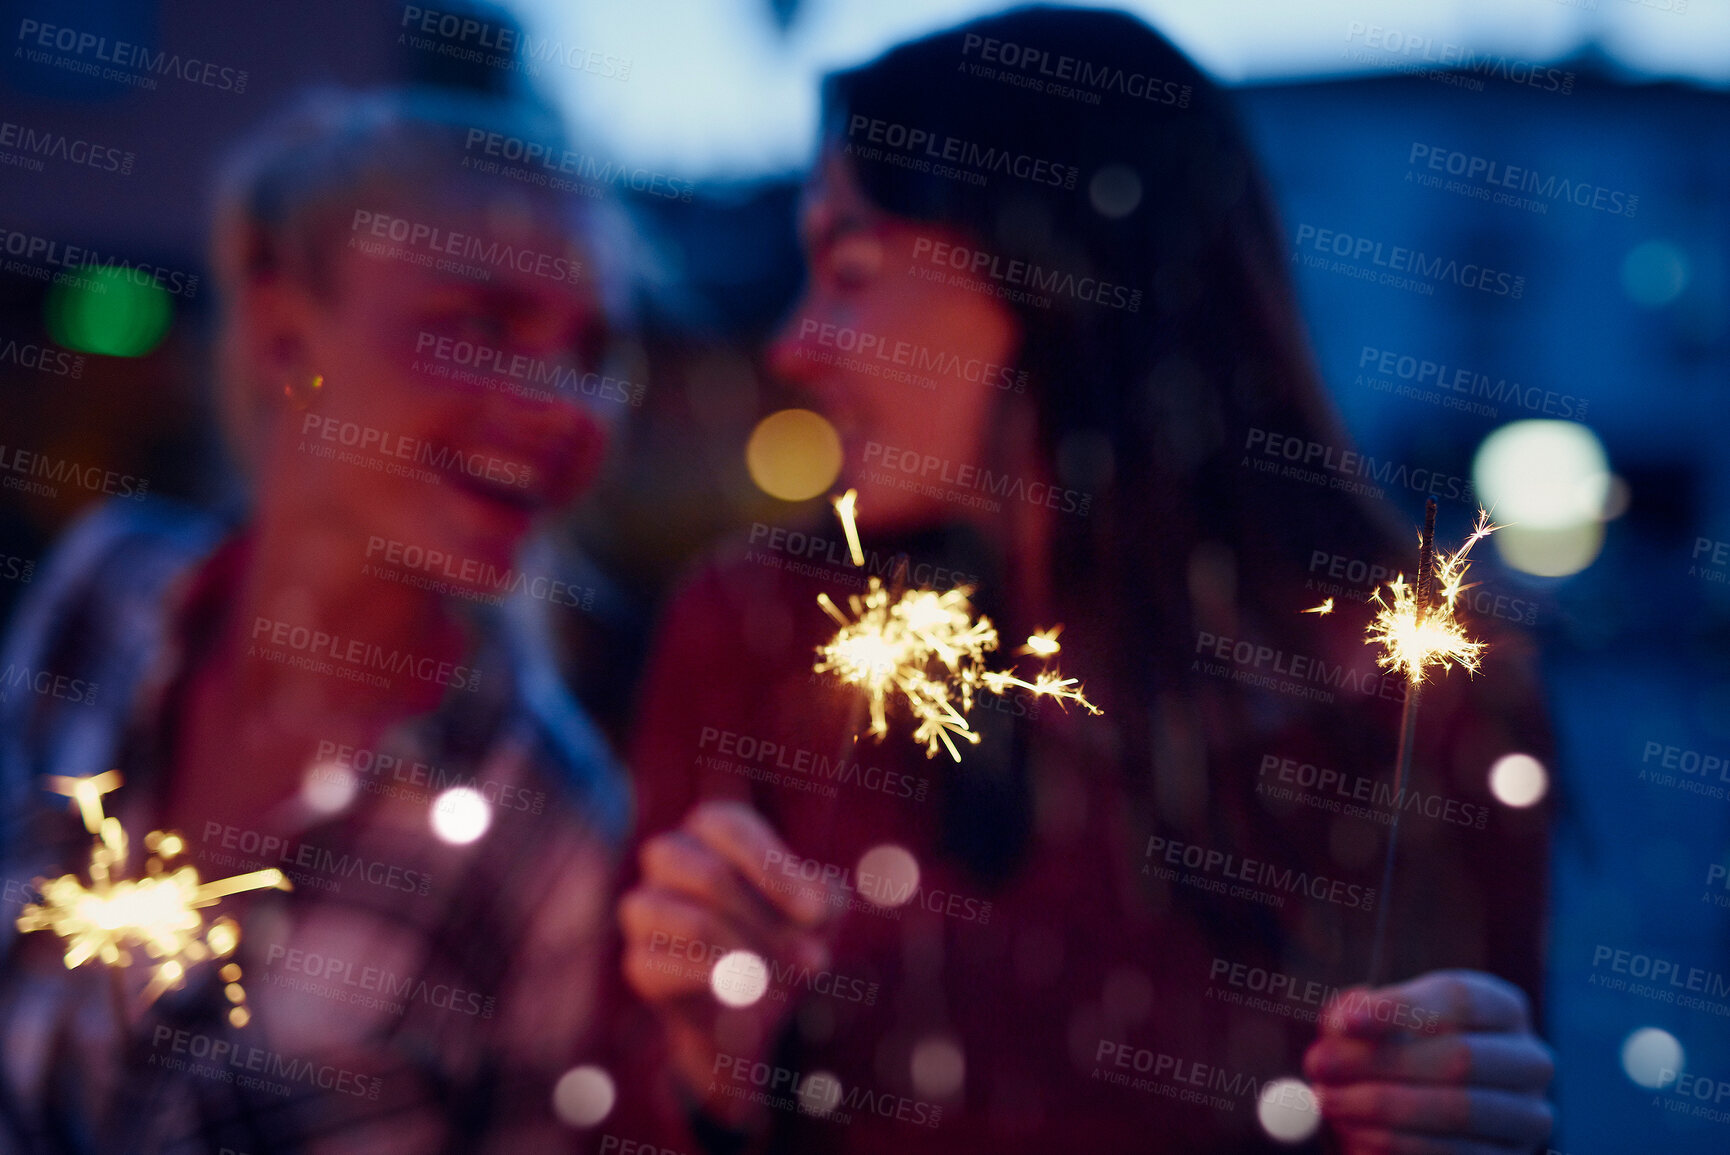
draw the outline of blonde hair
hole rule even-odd
[[[215,190],[211,259],[222,304],[215,365],[217,413],[231,455],[244,472],[278,397],[273,382],[259,381],[246,351],[243,312],[235,308],[249,286],[281,277],[299,283],[321,299],[334,299],[340,239],[356,204],[417,205],[479,191],[490,178],[494,195],[539,196],[558,214],[567,210],[558,195],[532,185],[508,185],[473,171],[475,133],[500,134],[560,151],[567,141],[561,119],[547,106],[527,99],[444,89],[406,88],[363,91],[323,88],[312,90],[248,135],[221,164]]]

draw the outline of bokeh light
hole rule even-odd
[[[751,434],[746,449],[746,464],[752,480],[764,493],[784,501],[804,501],[823,493],[833,485],[842,465],[842,450],[839,436],[829,421],[813,411],[795,408],[779,410],[760,421]]]
[[[616,1100],[616,1088],[612,1077],[602,1068],[592,1065],[574,1067],[559,1078],[553,1090],[553,1107],[558,1118],[571,1127],[580,1128],[592,1127],[602,1121],[611,1111]]]
[[[303,777],[300,792],[300,799],[307,808],[320,815],[331,815],[346,810],[358,792],[358,779],[351,769],[336,762],[322,761],[311,764]]]
[[[740,1008],[751,1006],[760,1000],[767,991],[769,980],[768,968],[762,957],[748,950],[738,949],[727,953],[717,960],[710,974],[710,987],[716,998],[726,1006]]]
[[[920,871],[916,858],[902,847],[890,843],[870,848],[859,859],[856,871],[859,893],[875,905],[890,908],[902,906],[912,899],[919,885]]]
[[[950,1099],[959,1093],[965,1081],[966,1062],[962,1049],[954,1039],[944,1036],[931,1036],[920,1041],[912,1050],[910,1066],[912,1083],[919,1097],[932,1100]]]
[[[140,357],[154,350],[165,337],[174,314],[169,294],[156,283],[132,271],[106,266],[95,266],[80,270],[76,278],[52,286],[45,301],[45,320],[48,333],[56,343],[73,351],[119,357]]]
[[[1592,430],[1573,421],[1527,420],[1506,424],[1487,437],[1476,454],[1473,467],[1474,485],[1502,528],[1492,539],[1504,561],[1512,567],[1541,576],[1563,576],[1583,570],[1597,555],[1604,539],[1602,520],[1609,514],[1613,487],[1605,451]]]
[[[491,822],[491,809],[483,797],[476,791],[467,787],[455,787],[446,790],[437,796],[430,810],[429,821],[436,836],[447,843],[464,844],[474,842],[485,833]]]
[[[843,1094],[842,1086],[837,1076],[830,1071],[818,1070],[811,1073],[798,1085],[797,1094],[802,1109],[811,1115],[824,1116],[834,1111],[841,1101]]]
[[[1288,1077],[1272,1080],[1265,1084],[1258,1098],[1257,1119],[1265,1133],[1278,1142],[1293,1144],[1304,1142],[1318,1130],[1321,1120],[1318,1101],[1309,1086],[1301,1080]]]
[[[1546,795],[1548,787],[1548,774],[1542,763],[1532,756],[1522,753],[1510,753],[1498,758],[1492,766],[1489,775],[1490,788],[1495,797],[1505,805],[1516,808],[1524,808],[1535,804]]]
[[[1676,1038],[1668,1032],[1656,1027],[1646,1027],[1635,1030],[1628,1035],[1621,1048],[1621,1060],[1624,1071],[1633,1082],[1648,1089],[1659,1089],[1669,1084],[1682,1069],[1685,1056],[1682,1046]]]

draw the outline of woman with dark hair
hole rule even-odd
[[[1289,459],[1355,461],[1309,360],[1268,196],[1225,96],[1156,32],[1121,13],[1029,8],[926,37],[826,81],[820,158],[802,211],[809,283],[770,360],[836,427],[874,571],[963,576],[1006,640],[1061,621],[1062,672],[1081,677],[1102,718],[1017,695],[983,700],[961,763],[929,759],[902,732],[848,744],[861,727],[849,693],[811,673],[813,650],[834,628],[814,598],[859,588],[858,571],[797,565],[764,540],[703,570],[670,608],[652,668],[632,760],[642,814],[639,882],[621,903],[626,978],[647,1006],[628,1032],[643,1067],[671,1078],[625,1083],[618,1134],[684,1149],[967,1151],[1253,1151],[1320,1134],[1347,1152],[1527,1151],[1548,1135],[1550,1058],[1528,1010],[1540,978],[1545,816],[1499,804],[1486,781],[1492,762],[1515,751],[1550,760],[1524,642],[1475,622],[1494,648],[1483,679],[1433,678],[1411,780],[1399,795],[1387,783],[1405,683],[1376,669],[1358,626],[1310,617],[1317,555],[1355,571],[1410,571],[1414,551],[1398,517],[1333,474],[1289,470]],[[1375,910],[1389,903],[1388,987],[1364,992]],[[1391,895],[1378,893],[1388,822],[1402,814],[1402,849]],[[1441,534],[1464,533],[1470,506],[1450,502]]]

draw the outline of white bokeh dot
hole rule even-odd
[[[454,844],[468,844],[478,839],[487,831],[491,821],[491,808],[482,795],[469,787],[456,787],[445,790],[437,796],[431,807],[429,819],[433,832],[443,841]]]
[[[1532,756],[1522,753],[1510,753],[1498,758],[1492,766],[1489,775],[1489,786],[1495,797],[1505,805],[1516,808],[1524,808],[1535,804],[1545,796],[1548,786],[1548,774],[1542,763]]]
[[[752,951],[738,949],[727,953],[717,960],[710,974],[710,987],[716,998],[726,1006],[740,1008],[751,1006],[761,999],[767,990],[769,982],[768,968],[763,958]]]
[[[1624,1041],[1621,1051],[1622,1067],[1629,1078],[1638,1085],[1650,1089],[1659,1089],[1673,1081],[1682,1069],[1685,1057],[1683,1049],[1678,1040],[1667,1031],[1654,1027],[1644,1027],[1631,1032]]]
[[[319,761],[310,766],[303,777],[300,790],[300,799],[307,808],[321,815],[332,815],[347,809],[358,792],[358,778],[350,768],[334,761]]]
[[[825,1116],[834,1111],[842,1100],[842,1086],[837,1076],[831,1072],[818,1070],[809,1074],[799,1085],[796,1093],[802,1109],[812,1115]]]
[[[1277,1141],[1290,1144],[1300,1143],[1310,1138],[1320,1126],[1321,1119],[1318,1101],[1309,1086],[1301,1080],[1289,1077],[1272,1080],[1263,1087],[1258,1100],[1257,1117],[1264,1132]]]
[[[884,844],[869,849],[861,857],[857,865],[858,893],[877,906],[892,908],[902,906],[914,897],[919,885],[920,871],[916,858],[902,846]]]
[[[611,1111],[616,1100],[616,1088],[612,1077],[602,1068],[592,1065],[584,1065],[573,1068],[560,1077],[553,1090],[553,1104],[556,1115],[563,1123],[576,1128],[590,1128],[601,1122]]]

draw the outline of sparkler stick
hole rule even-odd
[[[1417,716],[1426,669],[1433,665],[1449,670],[1455,662],[1471,673],[1476,671],[1485,645],[1468,637],[1453,615],[1457,598],[1467,588],[1464,583],[1471,547],[1498,528],[1490,523],[1487,513],[1481,510],[1473,531],[1459,550],[1450,555],[1437,555],[1434,543],[1437,502],[1432,496],[1426,504],[1415,587],[1406,584],[1403,573],[1388,585],[1389,601],[1378,591],[1372,599],[1379,608],[1367,631],[1366,644],[1379,644],[1385,648],[1377,663],[1390,670],[1403,670],[1407,677],[1407,692],[1402,711],[1393,787],[1395,802],[1402,798],[1412,762]],[[1396,805],[1388,836],[1369,969],[1369,986],[1376,987],[1383,982],[1390,893],[1403,806]],[[1325,613],[1332,607],[1330,601],[1310,612]]]
[[[234,954],[241,938],[235,921],[223,916],[206,925],[202,911],[232,894],[261,889],[293,890],[291,882],[276,868],[201,883],[196,868],[188,864],[170,869],[168,863],[186,849],[179,834],[153,831],[142,840],[150,853],[144,878],[124,878],[129,843],[117,818],[103,814],[102,796],[121,786],[121,774],[112,770],[85,779],[50,775],[44,784],[50,791],[70,795],[94,841],[84,881],[69,873],[52,880],[35,880],[44,901],[27,905],[15,922],[20,932],[52,931],[65,943],[63,962],[70,970],[94,959],[110,967],[117,1012],[124,1026],[127,1017],[116,968],[131,967],[140,953],[154,960],[154,971],[141,996],[138,1011],[146,1010],[162,993],[182,985],[189,965]],[[231,1023],[243,1027],[249,1019],[239,965],[230,962],[222,970]]]

